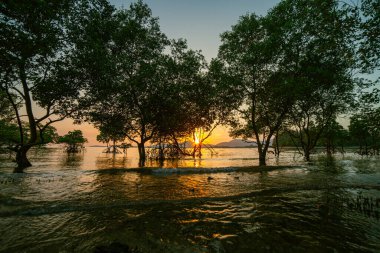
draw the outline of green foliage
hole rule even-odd
[[[350,119],[349,132],[350,136],[353,140],[359,147],[359,153],[364,155],[375,154],[379,154],[380,142],[380,124],[379,126],[380,118],[380,108],[371,110],[363,111],[353,115]]]
[[[355,79],[351,71],[356,67],[354,59],[356,50],[351,41],[355,32],[354,26],[355,20],[349,16],[346,9],[340,9],[337,1],[302,1],[295,0],[293,1],[284,1],[270,13],[276,18],[287,24],[285,32],[287,36],[286,51],[289,56],[290,64],[293,73],[297,76],[296,80],[298,84],[293,91],[297,97],[290,111],[285,125],[301,145],[306,160],[310,160],[310,154],[317,144],[323,133],[339,114],[347,112],[354,100]]]
[[[72,35],[76,38],[77,49],[75,55],[77,59],[87,60],[77,67],[88,82],[88,93],[92,95],[85,98],[89,105],[85,113],[86,118],[96,125],[108,128],[107,122],[112,122],[111,129],[115,123],[129,140],[139,144],[141,156],[144,156],[143,145],[152,138],[156,131],[154,124],[156,112],[155,105],[151,102],[157,93],[157,87],[158,71],[163,52],[168,42],[165,36],[160,30],[157,18],[152,17],[150,8],[141,1],[130,4],[129,9],[118,10],[102,5],[98,6],[98,12],[89,12],[87,7],[82,9],[82,14],[77,16],[78,22],[83,24],[83,28]]]
[[[223,102],[217,99],[217,91],[212,80],[211,82],[205,72],[207,66],[203,56],[197,51],[189,50],[185,41],[180,40],[172,42],[171,51],[170,55],[166,55],[162,65],[162,69],[161,78],[157,95],[152,102],[156,104],[157,112],[155,119],[155,124],[157,127],[157,134],[154,138],[159,142],[163,139],[174,144],[178,144],[177,141],[191,136],[193,132],[196,128],[202,128],[204,132],[212,131],[215,126],[220,123],[221,117],[219,108]],[[200,141],[203,142],[207,135]]]
[[[31,97],[43,108],[49,108],[50,112],[62,113],[64,105],[69,109],[73,105],[68,105],[69,101],[66,100],[70,97],[78,96],[79,92],[74,84],[73,80],[65,80],[61,71],[65,70],[65,50],[68,42],[66,38],[66,28],[64,24],[64,19],[68,16],[73,3],[69,0],[39,1],[6,1],[1,4],[0,11],[1,19],[0,50],[2,59],[0,63],[2,67],[1,76],[1,89],[19,93],[18,94],[27,103]],[[28,90],[28,88],[33,87],[33,89]]]
[[[39,132],[43,134],[38,137],[38,142],[42,145],[50,143],[56,143],[58,140],[58,136],[59,138],[56,128],[52,126],[47,126],[43,132]]]
[[[380,67],[380,11],[380,0],[362,0],[359,8],[355,6],[352,11],[355,13],[355,11],[359,11],[359,14],[355,14],[360,17],[359,30],[359,38],[361,43],[360,45],[361,63],[364,70],[371,72],[375,68]]]
[[[60,121],[69,116],[73,116],[78,112],[79,100],[82,94],[80,89],[85,85],[73,61],[72,54],[74,46],[70,36],[70,18],[75,14],[76,8],[81,3],[88,3],[93,1],[54,0],[48,1],[30,0],[32,1],[1,1],[0,9],[0,90],[6,94],[12,105],[15,118],[19,131],[19,139],[13,149],[16,153],[16,161],[20,170],[31,165],[27,158],[26,154],[31,147],[46,143],[44,131],[52,132],[48,129],[52,123]],[[25,122],[21,120],[23,112],[17,103],[21,103],[26,113]],[[38,111],[43,115],[36,118],[34,102],[40,107]]]
[[[279,148],[284,147],[299,147],[301,146],[298,139],[297,139],[293,137],[295,134],[293,131],[289,130],[285,131],[281,131],[278,136],[277,134],[276,137],[276,138],[278,142],[278,146]]]
[[[145,160],[145,144],[149,142],[176,146],[199,129],[206,134],[200,140],[199,147],[218,124],[230,124],[232,137],[252,138],[257,142],[261,165],[265,165],[265,156],[271,142],[275,136],[279,146],[290,141],[301,148],[307,159],[315,146],[323,143],[329,152],[344,144],[347,132],[334,121],[341,114],[349,112],[348,108],[354,106],[358,88],[370,88],[370,83],[353,75],[354,70],[370,73],[379,66],[379,14],[380,0],[362,0],[357,7],[334,0],[283,0],[263,17],[252,14],[245,15],[228,31],[222,34],[218,57],[208,65],[200,52],[189,49],[185,40],[169,40],[160,29],[158,18],[152,16],[151,9],[140,0],[131,4],[128,9],[117,10],[106,0],[58,0],[4,1],[0,3],[0,144],[10,146],[17,154],[16,159],[20,168],[30,166],[25,154],[32,146],[53,142],[58,138],[52,124],[68,117],[91,122],[100,130],[99,141],[122,141],[126,138],[137,144],[141,160]],[[371,93],[361,93],[368,112],[354,115],[351,122],[350,135],[359,141],[359,135],[371,147],[377,145],[377,129],[372,118],[377,118],[378,111],[371,108],[380,100],[376,89]],[[85,140],[77,130],[59,139],[68,145],[68,150],[75,151],[81,148]],[[44,114],[36,118],[34,102]]]
[[[240,101],[241,107],[235,110],[236,120],[231,123],[233,136],[256,139],[263,165],[266,151],[272,137],[286,121],[290,128],[298,127],[300,137],[310,134],[312,127],[316,137],[304,143],[305,151],[310,151],[317,141],[323,129],[327,123],[334,119],[337,114],[345,111],[347,103],[352,100],[352,93],[354,85],[350,72],[354,63],[353,59],[354,49],[349,42],[354,30],[354,19],[347,15],[347,11],[339,8],[337,2],[332,0],[326,1],[286,0],[274,7],[264,18],[251,14],[241,17],[237,25],[233,26],[232,31],[222,34],[222,44],[220,48],[218,61],[224,64],[229,73],[233,73],[235,80],[231,83],[234,87],[225,89],[233,93],[236,99]],[[310,125],[305,127],[305,122]]]
[[[111,140],[110,136],[105,134],[104,132],[99,132],[101,133],[97,135],[96,139],[98,142],[105,143],[108,145],[108,144]]]
[[[218,76],[215,72],[207,71],[207,65],[203,56],[200,52],[188,49],[186,41],[182,40],[172,41],[170,54],[164,56],[160,77],[157,83],[159,87],[157,95],[152,102],[156,104],[157,112],[155,119],[155,124],[157,127],[157,133],[153,138],[153,142],[160,144],[165,143],[174,149],[169,152],[173,157],[173,151],[182,155],[201,156],[202,144],[212,133],[216,126],[226,121],[227,112],[231,106],[222,95],[223,91],[214,80]],[[193,141],[193,149],[189,151],[179,143],[190,141]],[[197,142],[195,144],[194,135],[197,128],[198,130]]]
[[[326,127],[321,136],[321,144],[325,146],[326,148],[326,152],[327,154],[331,154],[335,153],[339,150],[340,152],[344,152],[344,147],[349,145],[350,143],[348,130],[344,129],[338,122],[334,121],[331,121]]]
[[[20,133],[18,125],[12,121],[4,120],[0,119],[0,147],[4,150],[13,151],[17,149],[17,145],[19,145],[20,137]],[[56,130],[53,126],[49,126],[42,132],[39,133],[42,134],[38,136],[38,141],[39,145],[43,145],[51,143],[55,143],[57,141],[58,135]],[[27,125],[24,122],[23,127],[24,131],[23,132],[23,138],[26,142],[30,137],[30,132]]]
[[[0,89],[0,120],[5,120],[10,121],[15,117],[12,105],[7,95],[4,91]],[[13,99],[17,99],[16,98],[13,94]],[[12,98],[12,95],[11,96]]]
[[[160,30],[157,18],[152,17],[151,11],[147,5],[139,1],[130,5],[129,9],[121,10],[101,9],[102,15],[93,15],[89,13],[88,17],[91,21],[86,24],[81,34],[77,39],[78,48],[76,53],[78,58],[91,59],[87,65],[80,66],[82,72],[87,78],[89,86],[87,101],[89,105],[85,113],[86,118],[107,135],[112,132],[121,138],[126,137],[137,144],[139,148],[140,157],[144,160],[145,154],[144,146],[147,141],[156,142],[177,140],[189,135],[196,128],[202,127],[206,130],[212,130],[216,121],[220,102],[216,98],[216,92],[211,81],[207,77],[205,73],[206,65],[204,58],[200,52],[188,49],[185,40],[169,41]],[[92,51],[86,50],[87,47],[98,48]]]
[[[230,122],[233,129],[231,133],[234,137],[253,138],[258,144],[258,148],[260,156],[260,164],[265,164],[265,155],[271,139],[273,135],[279,128],[293,102],[293,93],[288,91],[293,89],[295,83],[291,75],[281,68],[281,61],[285,58],[282,49],[282,40],[279,32],[272,29],[276,24],[268,17],[259,17],[253,14],[242,16],[237,25],[233,26],[232,31],[222,34],[222,45],[219,50],[219,59],[213,64],[222,64],[225,66],[219,69],[227,69],[227,73],[232,73],[232,83],[228,84],[235,87],[227,87],[219,80],[219,85],[226,88],[225,92],[232,94],[227,96],[235,105],[237,100],[241,107],[234,109],[235,119]],[[231,99],[231,95],[236,97]]]
[[[117,147],[116,144],[118,142],[122,142],[124,141],[126,137],[123,126],[123,122],[118,119],[114,119],[116,120],[110,122],[110,121],[105,122],[103,121],[101,125],[97,127],[100,129],[100,134],[96,136],[97,141],[104,143],[107,143],[107,148],[106,153],[118,153]],[[112,146],[108,146],[110,141],[112,141],[113,145]]]
[[[12,105],[6,93],[2,90],[0,90],[0,152],[4,152],[8,149],[14,147],[18,142],[20,138],[19,134],[20,134],[17,124],[14,123],[14,117],[15,117]],[[13,95],[10,96],[14,99],[17,98]]]
[[[234,89],[228,88],[226,90],[232,91],[240,102],[242,106],[236,111],[240,113],[232,124],[232,135],[247,138],[254,138],[258,143],[259,154],[264,157],[271,138],[283,125],[288,128],[288,133],[300,143],[307,160],[311,150],[315,147],[323,131],[335,118],[340,113],[346,112],[347,107],[353,99],[353,92],[355,85],[351,72],[355,65],[355,47],[351,44],[355,29],[355,18],[349,15],[348,10],[340,7],[336,1],[304,0],[289,0],[283,1],[272,9],[264,18],[251,14],[242,17],[237,25],[233,26],[232,31],[222,34],[222,45],[219,52],[219,59],[235,76]]]
[[[4,120],[0,120],[0,151],[4,152],[7,148],[12,147],[17,143],[20,137],[19,136],[18,126],[15,124],[8,122]]]
[[[66,151],[69,153],[76,153],[80,151],[84,148],[84,143],[88,142],[87,141],[86,137],[85,139],[81,130],[74,130],[69,132],[65,135],[58,138],[58,143],[62,143],[66,144]]]

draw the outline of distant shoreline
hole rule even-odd
[[[211,147],[216,149],[219,148],[257,148],[257,146],[252,146],[240,147],[242,146],[238,147],[234,147],[220,146],[214,146],[210,145]],[[92,147],[107,148],[107,146],[97,145],[91,145],[86,147]],[[129,147],[132,148],[137,148],[137,146],[131,146],[133,147]],[[150,146],[146,146],[146,148],[150,148]],[[207,149],[207,147],[204,148]],[[191,148],[190,146],[189,148]]]

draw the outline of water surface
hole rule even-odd
[[[12,174],[14,164],[5,157],[0,162],[0,252],[92,252],[102,246],[118,243],[125,244],[139,252],[380,252],[380,162],[378,158],[362,158],[352,154],[340,155],[332,159],[314,155],[312,164],[305,164],[294,151],[284,151],[278,161],[270,154],[268,164],[272,166],[263,170],[258,167],[257,152],[253,149],[216,149],[218,154],[212,156],[207,151],[202,159],[185,159],[178,161],[168,161],[163,164],[148,161],[145,169],[138,168],[137,149],[128,149],[128,155],[119,154],[115,156],[102,153],[103,148],[88,147],[83,154],[67,155],[59,146],[32,150],[31,155],[33,166],[23,174]]]

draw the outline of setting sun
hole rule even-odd
[[[193,141],[195,145],[199,145],[201,143],[203,136],[203,129],[201,128],[196,128],[193,133]]]
[[[0,252],[134,252],[145,253],[168,252],[327,252],[380,252],[380,129],[379,125],[380,113],[380,0],[272,0],[260,1],[238,0],[28,0],[0,0]]]

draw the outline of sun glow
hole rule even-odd
[[[193,133],[193,141],[195,145],[199,145],[200,144],[202,140],[203,132],[202,128],[196,128]]]

